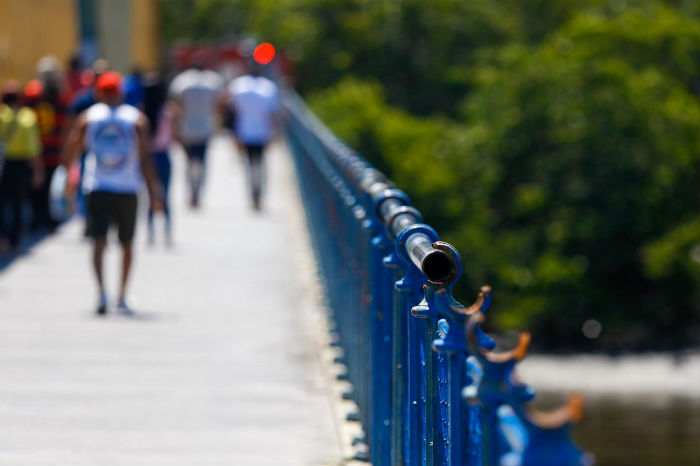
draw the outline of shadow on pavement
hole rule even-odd
[[[17,259],[30,253],[32,248],[54,233],[44,230],[43,231],[27,233],[23,235],[20,246],[18,251],[4,253],[0,253],[0,274]]]
[[[106,317],[118,318],[126,320],[141,321],[153,322],[162,320],[162,316],[156,312],[142,311],[133,311],[133,313],[128,315],[117,313],[112,313]]]
[[[99,315],[95,312],[91,310],[86,312],[89,317],[94,319],[107,321],[116,319],[124,321],[160,322],[164,320],[164,316],[160,313],[151,311],[132,311],[132,314],[124,314],[110,309],[105,315]]]

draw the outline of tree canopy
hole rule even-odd
[[[466,269],[460,292],[467,302],[484,282],[495,287],[494,323],[501,328],[530,328],[537,334],[534,340],[549,349],[675,349],[699,342],[698,299],[700,288],[700,35],[699,4],[690,1],[506,0],[369,1],[365,0],[182,0],[163,2],[167,38],[210,39],[230,33],[253,34],[287,49],[295,62],[295,81],[321,119],[349,144],[385,172],[409,195],[431,224],[461,251]],[[601,322],[601,337],[589,341],[580,330],[588,319]]]

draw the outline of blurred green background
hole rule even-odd
[[[463,302],[470,302],[481,284],[488,283],[496,290],[492,324],[499,329],[529,328],[536,348],[549,351],[679,350],[699,343],[700,213],[700,3],[694,1],[504,0],[383,0],[169,0],[161,2],[163,34],[169,43],[185,38],[195,41],[213,40],[230,34],[253,35],[286,50],[294,62],[294,84],[325,123],[405,190],[427,219],[464,256],[465,272],[458,294]],[[592,331],[582,332],[585,321]]]

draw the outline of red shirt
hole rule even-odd
[[[42,95],[28,104],[37,112],[40,136],[43,147],[42,157],[42,161],[45,166],[54,167],[59,164],[59,158],[61,150],[63,128],[66,122],[66,102],[60,97],[53,97]]]

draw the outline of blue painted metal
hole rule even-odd
[[[81,64],[88,68],[100,55],[98,36],[98,14],[97,10],[99,7],[97,3],[91,0],[74,0],[74,7],[78,14],[80,35],[80,52]]]
[[[524,356],[529,336],[524,335],[515,350],[494,352],[495,342],[479,327],[491,303],[491,288],[483,287],[475,304],[465,308],[452,297],[452,287],[462,274],[462,260],[454,247],[440,240],[436,231],[424,223],[409,198],[366,161],[342,143],[310,112],[299,96],[291,95],[284,101],[289,114],[286,132],[295,163],[309,227],[337,339],[353,390],[347,394],[357,403],[358,413],[350,417],[361,422],[369,452],[367,459],[376,466],[494,466],[507,464],[514,466],[581,466],[590,464],[590,456],[581,452],[570,440],[569,430],[580,413],[578,397],[558,412],[543,415],[524,406],[535,394],[530,388],[518,382],[513,367]]]

